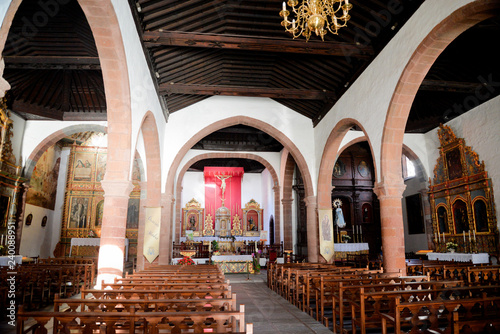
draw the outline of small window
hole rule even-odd
[[[402,162],[402,166],[403,176],[404,180],[410,179],[416,176],[415,167],[412,161],[405,155],[403,155]]]

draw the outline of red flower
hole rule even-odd
[[[193,265],[195,264],[194,259],[193,261],[190,257],[184,256],[184,258],[183,258],[179,260],[178,260],[177,264],[180,265]]]

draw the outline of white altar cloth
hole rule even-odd
[[[368,251],[369,247],[368,243],[334,243],[334,251],[337,252],[351,252]]]
[[[14,255],[12,256],[0,256],[0,266],[8,266],[13,263],[11,262],[8,261],[12,261],[16,264],[22,264],[22,255]]]
[[[72,247],[75,246],[100,246],[100,238],[72,238],[71,241],[69,256],[71,256],[72,252]],[[128,261],[128,257],[129,239],[125,239],[125,261]]]
[[[233,262],[238,261],[253,261],[253,260],[251,255],[216,255],[212,256],[212,258],[213,261],[229,261]]]
[[[428,253],[427,256],[429,260],[453,261],[460,262],[467,262],[472,261],[473,264],[489,263],[489,253],[479,253],[475,254],[467,253],[436,253]]]

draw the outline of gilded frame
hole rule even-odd
[[[245,208],[242,209],[243,213],[243,235],[247,237],[260,237],[260,231],[263,230],[263,223],[262,219],[263,213],[263,209],[261,209],[259,204],[252,198],[248,203],[245,204]],[[257,221],[255,229],[252,229],[250,226],[251,222],[255,223],[255,217]]]

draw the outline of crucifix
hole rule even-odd
[[[217,178],[221,180],[221,184],[220,189],[221,187],[222,196],[221,201],[222,199],[222,205],[224,205],[225,197],[224,197],[226,186],[226,182],[225,180],[232,177],[231,175],[215,175]]]

